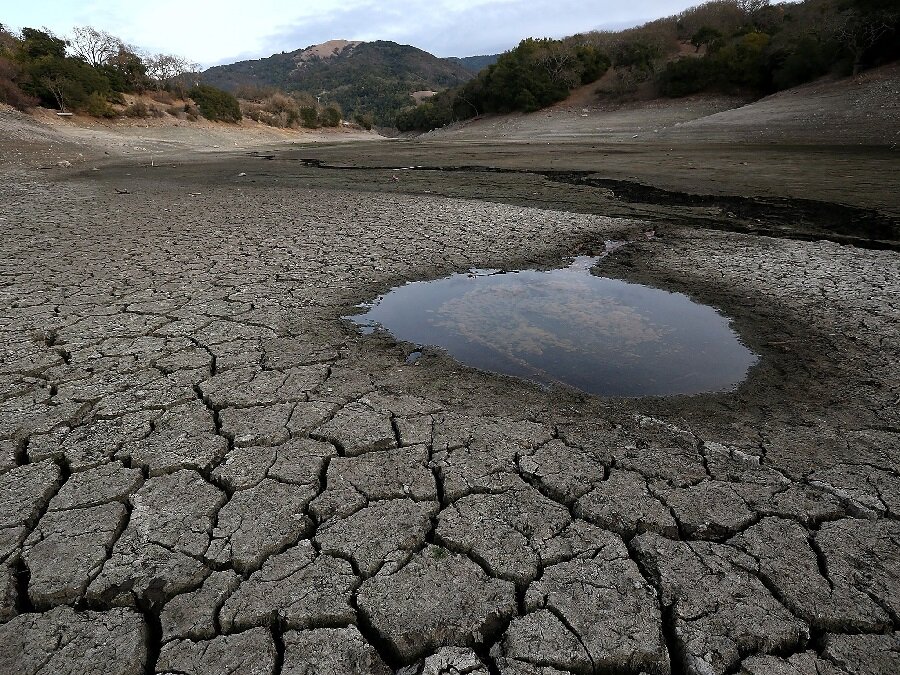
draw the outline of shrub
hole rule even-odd
[[[128,117],[139,118],[149,117],[150,113],[149,108],[145,102],[141,100],[137,100],[124,110],[124,115]]]
[[[303,127],[308,128],[317,128],[320,126],[319,121],[319,115],[317,109],[311,106],[305,106],[300,108],[300,120]]]
[[[84,112],[93,117],[106,118],[116,117],[117,113],[109,104],[106,97],[96,92],[92,92],[87,98],[83,108]]]
[[[292,127],[297,125],[301,121],[300,109],[295,99],[280,93],[275,93],[266,98],[263,103],[264,110],[271,115],[272,122],[273,126],[286,127]]]
[[[4,58],[0,57],[0,101],[8,104],[20,110],[25,111],[32,108],[38,104],[38,99],[25,93],[18,85],[17,80],[21,73],[21,69],[14,63]]]
[[[153,91],[149,93],[150,98],[156,102],[168,105],[174,104],[175,100],[174,96],[169,92],[165,90],[159,90],[157,91]]]
[[[336,105],[332,104],[322,110],[319,116],[322,126],[329,127],[336,127],[340,125],[342,117],[341,111]]]
[[[196,103],[201,114],[208,120],[235,123],[239,122],[242,117],[239,104],[236,98],[229,93],[208,85],[198,85],[190,90],[189,95]]]
[[[659,75],[657,81],[660,93],[665,96],[674,97],[681,97],[700,92],[708,86],[709,70],[707,61],[697,58],[683,58],[676,61],[669,62]]]
[[[366,130],[371,130],[374,125],[374,116],[370,113],[359,113],[359,112],[354,115],[354,121],[361,127]]]

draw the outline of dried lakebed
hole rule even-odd
[[[0,412],[0,673],[55,673],[443,673],[537,675],[627,673],[725,675],[897,673],[900,668],[900,456],[898,308],[900,257],[892,251],[658,225],[656,237],[615,252],[604,263],[604,274],[677,292],[723,309],[761,361],[733,392],[647,399],[610,399],[542,388],[470,369],[428,351],[411,366],[406,346],[358,333],[340,320],[358,304],[406,281],[445,276],[466,268],[539,268],[574,251],[598,256],[604,240],[637,238],[646,226],[640,222],[463,200],[254,184],[221,184],[205,164],[192,175],[136,166],[50,182],[49,174],[4,168],[0,281],[2,358]]]
[[[729,328],[728,320],[711,308],[694,303],[686,296],[590,274],[590,270],[600,259],[583,256],[575,259],[567,268],[547,271],[474,270],[433,281],[413,282],[394,289],[365,306],[366,313],[350,317],[366,334],[382,328],[403,341],[442,348],[466,365],[523,378],[547,385],[564,385],[602,396],[657,396],[724,391],[737,387],[757,359]]]

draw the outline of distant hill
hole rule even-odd
[[[232,92],[245,85],[280,88],[286,91],[302,91],[321,98],[322,103],[338,102],[347,118],[356,113],[371,113],[379,125],[392,126],[397,111],[412,104],[411,94],[418,91],[441,90],[464,83],[475,74],[458,59],[441,59],[417,48],[388,41],[356,42],[334,40],[288,53],[276,54],[266,58],[213,67],[200,74],[203,82]]]
[[[455,61],[471,72],[477,73],[487,67],[496,63],[500,55],[495,53],[494,55],[485,55],[465,57],[454,57],[447,60]]]

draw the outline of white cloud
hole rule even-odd
[[[281,0],[228,0],[192,2],[184,0],[90,0],[82,3],[69,0],[44,0],[40,2],[20,3],[4,10],[0,20],[15,27],[48,27],[60,34],[67,34],[74,25],[88,24],[108,31],[146,51],[176,53],[207,65],[245,58],[257,58],[281,51],[288,51],[337,38],[370,40],[385,39],[414,45],[442,56],[461,56],[496,52],[511,48],[525,37],[557,37],[604,26],[636,24],[649,18],[673,13],[693,3],[689,0],[634,0],[630,2],[567,0],[434,0],[425,3],[405,0],[325,0],[285,2]]]

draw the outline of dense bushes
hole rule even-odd
[[[690,41],[698,51],[705,47],[705,52],[697,58],[684,58],[667,64],[658,77],[660,92],[670,96],[680,96],[701,91],[739,92],[760,95],[798,85],[831,72],[842,74],[856,73],[863,65],[872,65],[898,57],[896,36],[900,28],[900,8],[888,0],[807,0],[801,3],[771,6],[761,1],[741,12],[743,5],[719,0],[685,12],[679,22],[679,31],[693,30]]]
[[[14,62],[0,55],[0,101],[8,104],[20,110],[27,110],[38,104],[38,99],[22,91],[18,83],[21,76],[21,68]]]
[[[714,0],[672,16],[619,32],[594,32],[563,40],[526,40],[464,86],[438,94],[420,105],[406,109],[396,118],[399,130],[427,130],[488,112],[533,111],[565,98],[572,87],[598,79],[611,67],[613,72],[601,92],[611,96],[660,94],[674,97],[709,91],[758,96],[797,85],[829,73],[846,74],[900,57],[900,7],[895,0],[809,0],[770,6],[767,0]]]
[[[526,39],[514,49],[500,56],[496,63],[483,70],[472,80],[458,88],[435,96],[415,108],[409,108],[398,115],[396,123],[400,131],[433,129],[456,119],[463,119],[490,112],[534,111],[566,98],[574,87],[596,80],[608,69],[610,62],[606,55],[589,44],[548,39]]]
[[[160,108],[148,106],[139,100],[118,113],[114,105],[125,105],[124,93],[141,94],[151,89],[154,100],[171,108],[177,98],[183,98],[186,83],[194,66],[184,59],[170,55],[142,56],[113,35],[88,27],[76,27],[71,41],[42,30],[23,28],[20,34],[14,34],[0,25],[0,100],[23,110],[38,104],[62,110],[80,112],[98,117],[112,117],[122,114],[135,117],[161,116],[166,113]],[[219,103],[211,106],[217,115],[233,116],[233,111]]]
[[[108,101],[116,98],[119,92],[128,91],[135,74],[133,59],[140,60],[121,45],[108,59],[92,66],[80,58],[67,55],[68,42],[47,32],[25,27],[17,37],[0,26],[0,99],[19,108],[24,108],[38,103],[64,110],[84,111],[89,114],[106,117],[115,114]]]
[[[191,99],[195,101],[203,117],[212,121],[239,122],[242,116],[239,104],[236,98],[229,93],[208,85],[197,85],[188,92]]]
[[[294,128],[301,126],[306,128],[335,127],[340,125],[342,118],[341,109],[335,104],[324,106],[319,105],[314,98],[307,94],[298,92],[289,95],[270,89],[247,89],[242,92],[248,96],[252,96],[252,99],[240,101],[243,115],[257,122],[280,128]]]

